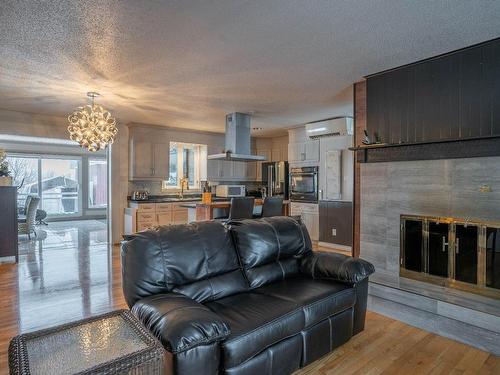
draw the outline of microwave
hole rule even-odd
[[[245,185],[217,185],[216,188],[216,196],[219,197],[244,197],[246,194],[246,190]]]

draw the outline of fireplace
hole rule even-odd
[[[463,290],[500,299],[500,223],[455,218],[411,215],[400,215],[400,276]]]

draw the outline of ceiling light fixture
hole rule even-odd
[[[91,100],[91,105],[87,105],[77,108],[72,114],[67,117],[70,124],[68,128],[71,140],[78,142],[81,147],[93,152],[106,148],[108,144],[112,144],[118,131],[116,125],[116,120],[111,116],[110,112],[106,110],[102,107],[94,104],[95,98],[100,94],[96,92],[88,92],[87,95]]]
[[[263,130],[263,128],[261,127],[253,127],[252,130],[257,131]]]

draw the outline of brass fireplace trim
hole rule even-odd
[[[486,228],[500,228],[500,222],[492,221],[434,216],[406,215],[400,215],[400,276],[407,278],[430,283],[444,287],[448,287],[497,299],[500,299],[500,289],[491,288],[486,285]],[[455,252],[456,224],[476,226],[478,228],[477,271],[477,283],[473,284],[455,280]],[[429,226],[430,221],[448,224],[448,277],[442,277],[429,274],[428,254]],[[405,256],[404,252],[405,234],[405,229],[404,224],[406,220],[421,221],[423,234],[421,254],[423,262],[423,272],[412,271],[405,268],[404,262]]]
[[[413,271],[400,267],[400,277],[433,284],[443,287],[456,289],[459,290],[484,296],[489,298],[500,299],[500,290],[499,290],[485,286],[481,286],[467,283],[448,278],[441,277],[424,273],[421,273]]]

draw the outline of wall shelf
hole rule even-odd
[[[433,160],[444,159],[466,158],[500,156],[500,136],[490,136],[465,139],[459,139],[401,144],[378,144],[349,148],[356,153],[356,160],[360,163],[369,163],[399,161]]]

